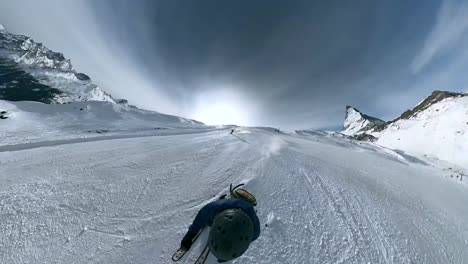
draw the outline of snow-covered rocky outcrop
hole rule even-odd
[[[347,105],[346,110],[346,115],[344,123],[344,130],[341,132],[346,135],[353,135],[367,131],[376,127],[384,124],[385,122],[377,118],[365,115],[355,108]]]
[[[457,93],[442,91],[435,91],[428,97],[411,110],[408,110],[396,119],[379,126],[366,129],[357,130],[356,133],[350,133],[346,129],[342,132],[357,139],[369,140],[370,139],[379,145],[393,149],[398,149],[413,154],[417,154],[449,162],[463,167],[468,168],[468,93]],[[348,126],[353,126],[357,127],[361,126],[362,121],[358,119],[356,123],[348,124]]]
[[[0,146],[50,141],[65,140],[94,137],[98,134],[105,134],[113,137],[138,134],[160,134],[161,130],[178,129],[207,128],[203,123],[190,119],[139,109],[128,104],[127,100],[121,99],[116,99],[93,83],[89,76],[75,71],[70,61],[61,54],[50,50],[43,45],[25,36],[10,34],[1,26],[0,31]]]
[[[62,103],[82,101],[106,101],[116,103],[112,96],[93,83],[91,79],[85,74],[75,71],[70,60],[65,58],[63,54],[52,51],[43,45],[26,36],[12,34],[7,32],[2,25],[0,28],[0,72],[9,72],[0,78],[0,88],[5,88],[0,95],[0,99],[19,101],[23,100],[32,101],[38,101],[46,103]],[[40,93],[40,97],[34,95]]]

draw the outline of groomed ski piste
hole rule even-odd
[[[401,155],[385,148],[331,136],[325,133],[282,133],[266,128],[237,128],[232,136],[229,128],[177,127],[169,133],[135,131],[132,137],[129,127],[123,136],[112,134],[95,137],[69,136],[71,132],[55,132],[48,138],[47,128],[27,142],[8,140],[5,135],[0,151],[0,263],[172,263],[171,257],[198,210],[228,191],[230,183],[246,183],[246,189],[256,195],[258,216],[261,222],[261,234],[244,255],[231,263],[468,263],[468,185],[449,177],[448,171],[416,158]],[[204,246],[205,233],[179,263],[193,263]],[[12,118],[0,121],[0,125],[25,115],[12,107],[8,111]],[[218,263],[211,255],[206,263]]]

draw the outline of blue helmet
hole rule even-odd
[[[254,228],[252,220],[250,218],[242,209],[237,208],[235,209],[228,209],[221,212],[216,216],[211,227],[209,237],[209,244],[210,250],[214,256],[218,258],[221,261],[228,261],[236,258],[242,255],[248,248],[253,238]]]

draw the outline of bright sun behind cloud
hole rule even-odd
[[[204,107],[197,113],[198,119],[208,125],[219,125],[236,124],[240,125],[245,124],[245,118],[241,116],[240,109],[237,109],[232,105],[225,103],[217,103],[209,104]]]
[[[197,104],[195,113],[193,118],[208,125],[228,125],[232,124],[237,125],[253,125],[252,122],[254,119],[255,110],[252,103],[237,92],[226,90],[218,90],[214,91],[210,91],[200,94],[197,98]]]

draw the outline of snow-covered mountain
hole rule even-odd
[[[116,103],[112,96],[93,83],[88,75],[75,71],[70,60],[65,58],[63,54],[52,51],[43,45],[26,36],[12,34],[7,32],[2,25],[0,32],[0,72],[2,73],[0,77],[0,99],[15,101],[37,101],[47,103],[62,103],[82,101],[106,101]]]
[[[353,123],[349,124],[349,120],[345,121],[345,128],[342,133],[357,139],[370,140],[380,145],[393,149],[398,149],[410,153],[447,161],[466,168],[468,167],[468,94],[464,93],[456,93],[444,91],[436,91],[412,109],[406,111],[399,117],[391,121],[378,126],[361,129],[351,133],[346,127],[362,127],[362,120],[360,119]]]
[[[359,110],[350,106],[346,106],[346,114],[344,124],[344,130],[341,132],[346,135],[353,135],[363,133],[376,127],[381,126],[385,123],[383,120],[362,114]]]
[[[1,26],[0,31],[0,145],[37,142],[51,139],[60,140],[79,137],[90,137],[105,133],[110,135],[130,133],[165,129],[184,128],[207,128],[203,123],[193,120],[139,109],[128,104],[127,100],[121,99],[115,99],[109,94],[93,83],[90,77],[83,73],[76,72],[70,61],[61,54],[50,50],[43,45],[25,36],[10,34]]]

